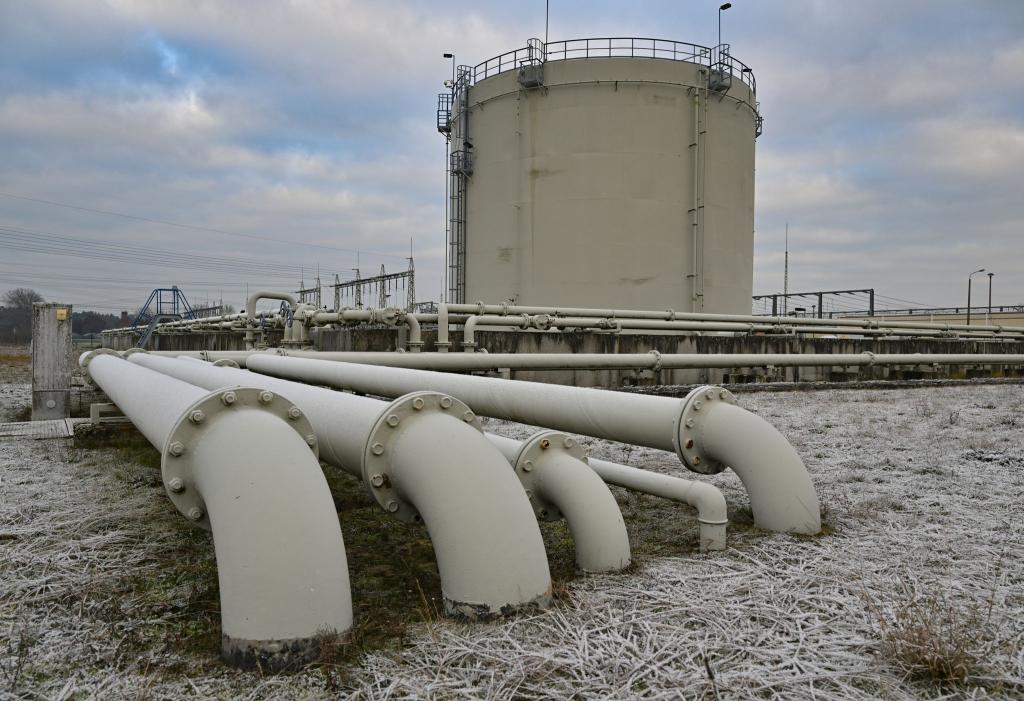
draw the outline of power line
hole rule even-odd
[[[404,259],[404,256],[392,254],[320,244],[294,241],[259,235],[232,231],[153,218],[87,207],[27,196],[4,192],[0,192],[0,196],[20,200],[97,214],[156,224],[217,234],[285,244],[292,246],[303,246],[328,250],[342,251],[348,253],[361,253],[380,257]]]

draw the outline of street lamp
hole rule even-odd
[[[988,315],[986,319],[987,323],[991,324],[992,303],[992,279],[994,276],[994,272],[988,272],[987,274],[989,279],[988,298]]]
[[[979,269],[969,274],[968,281],[967,309],[967,315],[966,324],[970,326],[971,308],[971,287],[972,279],[973,275],[985,272],[985,269]]]
[[[722,12],[731,8],[733,3],[727,2],[719,6],[718,17],[718,45],[721,46],[721,16]]]
[[[454,53],[444,53],[443,57],[447,59],[451,59],[452,67],[451,90],[454,94],[455,80],[456,76],[455,57]]]

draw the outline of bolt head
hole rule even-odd
[[[199,410],[195,410],[190,413],[189,418],[190,421],[195,424],[201,424],[205,419],[205,415],[203,411]]]
[[[190,509],[187,515],[188,518],[193,521],[198,521],[202,519],[204,515],[202,510],[198,507],[194,507]]]
[[[705,395],[708,400],[712,399],[714,394],[713,390],[707,390],[705,394]]]
[[[542,439],[539,444],[539,445],[542,450],[547,450],[550,446],[550,440],[548,439]]]
[[[692,439],[688,439],[685,445],[686,449],[690,449],[694,446],[694,442]]]
[[[302,412],[298,407],[292,406],[287,410],[287,415],[290,420],[296,420],[302,417]]]
[[[700,456],[695,456],[691,459],[694,465],[698,465],[702,462]]]
[[[563,448],[570,449],[576,446],[576,442],[572,437],[566,437],[563,441]]]
[[[412,402],[412,406],[414,410],[419,411],[423,409],[425,405],[425,403],[422,397],[415,397]]]
[[[386,419],[386,423],[388,426],[393,428],[398,426],[400,422],[400,417],[396,414],[390,414]]]
[[[453,401],[451,397],[445,396],[441,398],[439,403],[442,409],[446,410],[451,408]]]
[[[178,493],[184,491],[185,487],[184,481],[180,478],[173,478],[167,482],[167,486],[171,492]]]
[[[392,500],[387,502],[386,506],[386,510],[390,513],[394,513],[398,511],[400,506],[397,500]]]
[[[237,400],[237,394],[233,391],[226,391],[221,396],[221,400],[224,405],[230,405],[234,404]]]
[[[729,394],[729,392],[728,391],[723,389],[719,394],[719,398],[724,400],[728,398]]]
[[[308,434],[305,438],[305,442],[312,447],[317,444],[317,440],[316,436],[312,434]]]
[[[685,421],[685,426],[689,428],[693,428],[695,425],[695,421],[691,418],[690,418]]]
[[[380,443],[376,443],[372,445],[371,450],[372,454],[378,456],[382,455],[385,451],[384,446]]]
[[[472,423],[476,418],[475,414],[471,411],[465,411],[462,417],[463,421],[467,423]]]
[[[382,487],[384,483],[384,476],[381,474],[375,474],[370,477],[370,482],[373,487]]]
[[[180,442],[176,441],[171,443],[168,447],[168,451],[172,456],[176,457],[180,456],[184,453],[185,449],[184,445]]]
[[[694,402],[693,406],[693,410],[695,411],[699,411],[703,405],[703,401],[698,400]]]
[[[523,463],[522,468],[523,472],[528,472],[532,471],[534,464],[532,461],[528,460]]]
[[[274,393],[265,390],[259,393],[258,399],[261,404],[270,404],[274,398]]]

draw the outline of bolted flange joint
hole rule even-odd
[[[683,401],[681,409],[676,420],[673,443],[679,458],[688,469],[699,474],[716,474],[725,470],[728,466],[705,455],[702,444],[703,424],[704,419],[716,403],[737,404],[734,395],[726,389],[715,386],[702,386],[691,391]]]
[[[178,510],[193,524],[206,530],[211,530],[205,502],[195,485],[194,448],[207,432],[217,426],[219,418],[231,412],[256,411],[274,414],[298,433],[317,456],[318,449],[314,431],[308,419],[300,411],[298,418],[292,418],[291,410],[296,408],[283,397],[270,396],[270,403],[264,401],[266,392],[258,388],[234,387],[228,390],[217,390],[201,398],[185,411],[168,435],[162,451],[161,472],[167,494]]]
[[[383,410],[369,434],[363,453],[362,468],[362,478],[372,496],[384,510],[406,523],[422,523],[422,519],[416,508],[404,498],[400,491],[400,486],[393,483],[390,472],[391,464],[391,447],[404,431],[421,416],[439,413],[447,414],[472,426],[482,433],[483,429],[479,419],[463,402],[448,395],[430,391],[420,391],[404,395],[395,400]]]
[[[80,365],[85,383],[91,386],[95,386],[88,371],[88,366],[92,359],[100,355],[113,355],[120,358],[123,355],[109,348],[100,348],[89,352],[80,360]],[[142,349],[129,349],[132,350],[138,350],[144,352]]]
[[[566,455],[586,463],[586,452],[574,438],[558,431],[541,431],[524,442],[513,464],[515,472],[526,492],[536,515],[539,520],[552,521],[562,520],[563,514],[555,505],[539,496],[542,491],[545,469],[552,459]]]

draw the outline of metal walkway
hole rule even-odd
[[[67,419],[6,423],[0,423],[0,440],[11,438],[45,439],[60,438],[73,438],[75,425],[88,422],[88,419],[77,418],[73,419]]]

